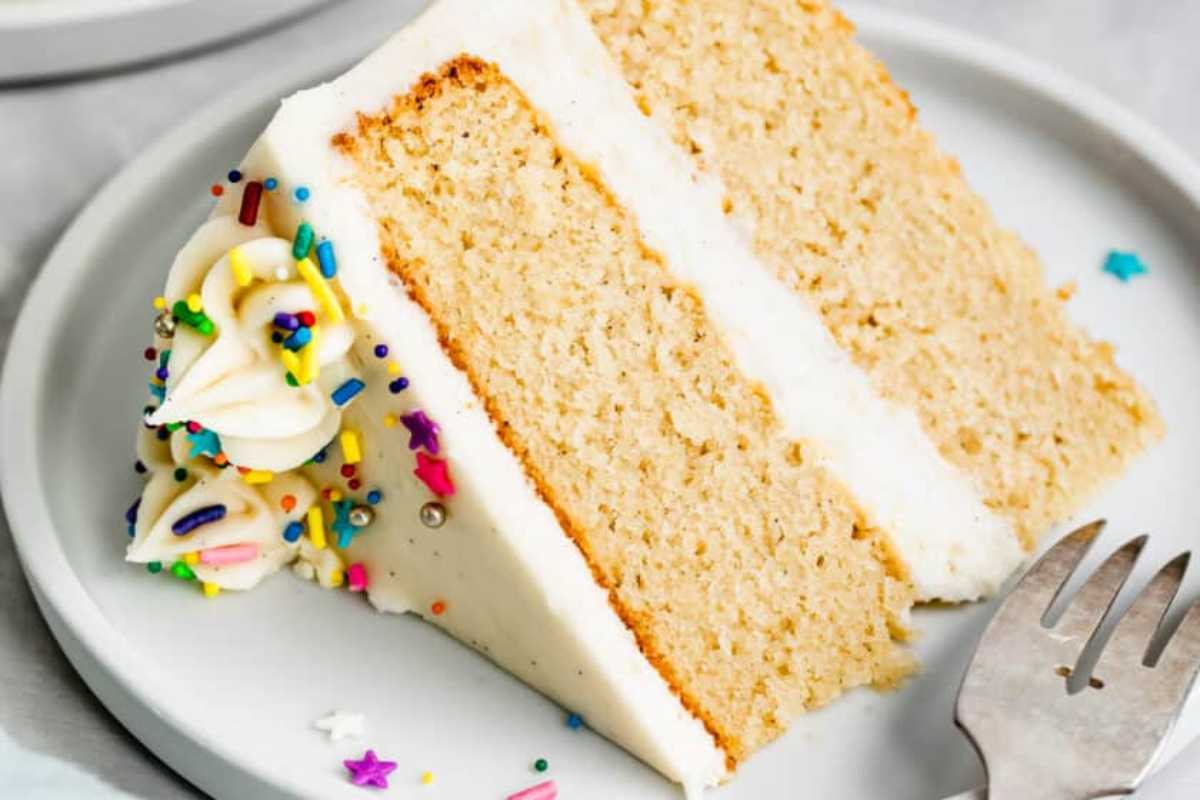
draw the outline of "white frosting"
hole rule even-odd
[[[202,288],[206,310],[220,319],[216,343],[197,342],[189,330],[176,338],[167,402],[151,421],[195,419],[224,433],[244,464],[297,464],[332,437],[341,422],[360,430],[364,446],[362,474],[385,493],[372,525],[355,538],[345,555],[368,570],[371,602],[383,611],[416,611],[477,648],[694,793],[725,776],[724,755],[642,654],[577,551],[495,432],[464,376],[446,359],[430,322],[386,268],[368,202],[353,185],[353,169],[329,146],[332,135],[353,127],[356,112],[377,113],[419,78],[462,52],[495,62],[550,120],[563,143],[597,168],[620,202],[631,209],[645,238],[680,280],[694,286],[733,349],[743,373],[765,385],[789,436],[819,443],[826,463],[890,535],[924,598],[969,599],[993,591],[1023,556],[1010,527],[986,508],[969,480],[941,458],[911,412],[885,401],[835,343],[812,308],[773,277],[720,211],[721,186],[698,173],[661,130],[643,114],[572,0],[443,0],[338,81],[289,97],[242,166],[247,175],[277,177],[282,190],[265,195],[261,222],[250,230],[232,220],[238,197],[227,194],[204,233],[185,248],[172,271],[169,298]],[[346,339],[320,358],[331,371],[367,366],[370,357],[354,351],[385,342],[412,383],[399,398],[381,390],[388,377],[363,373],[370,388],[339,422],[329,417],[328,386],[313,387],[311,395],[280,389],[277,355],[262,337],[264,314],[294,305],[277,294],[232,305],[226,251],[235,244],[254,245],[268,270],[291,258],[271,233],[287,236],[303,218],[336,244],[339,284],[356,316]],[[419,524],[416,510],[432,496],[413,476],[403,429],[385,430],[382,415],[419,407],[437,421],[456,487],[445,526],[433,531]],[[134,547],[172,544],[162,531],[174,498],[149,499],[165,489],[161,468],[150,482]],[[341,560],[306,543],[300,574],[333,585],[340,576]],[[216,491],[235,487],[199,478],[194,508]],[[300,205],[284,190],[307,185],[312,198]],[[439,599],[447,605],[442,615],[428,612]],[[319,479],[329,466],[305,469]]]

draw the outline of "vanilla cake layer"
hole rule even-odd
[[[787,717],[864,683],[891,685],[910,663],[890,640],[908,601],[897,567],[889,571],[881,541],[847,495],[798,443],[786,437],[767,397],[742,375],[695,293],[675,281],[595,175],[552,137],[549,126],[496,68],[465,56],[450,63],[380,115],[361,118],[356,132],[338,140],[378,221],[389,264],[433,322],[450,357],[466,373],[503,439],[574,542],[648,658],[735,761],[779,733]]]
[[[973,478],[988,507],[1012,522],[1027,547],[1163,431],[1152,401],[1114,361],[1111,346],[1091,339],[1067,319],[1062,300],[1046,285],[1037,256],[1014,235],[999,226],[982,200],[969,188],[957,165],[916,122],[916,111],[879,62],[854,41],[852,26],[824,0],[579,0],[647,114],[656,120],[698,167],[721,180],[727,215],[751,238],[756,255],[820,313],[823,322],[881,395],[914,410],[943,457]]]

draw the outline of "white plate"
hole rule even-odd
[[[399,762],[396,797],[499,798],[540,779],[528,765],[546,756],[565,798],[677,798],[676,791],[654,773],[592,733],[567,730],[561,710],[475,654],[414,619],[377,616],[355,595],[325,592],[283,574],[256,592],[205,601],[193,587],[123,564],[123,511],[141,484],[131,469],[133,430],[145,396],[142,351],[150,334],[151,305],[173,253],[210,208],[206,189],[238,159],[268,118],[279,96],[337,73],[361,48],[344,46],[339,54],[315,53],[288,75],[237,92],[194,118],[130,165],[82,213],[54,251],[32,291],[15,332],[2,387],[2,489],[18,548],[43,612],[69,657],[96,693],[139,738],[194,783],[217,796],[268,798],[291,795],[362,798],[346,781],[339,762],[369,746]],[[1138,577],[1194,539],[1195,471],[1200,434],[1194,407],[1200,392],[1200,275],[1189,256],[1200,251],[1200,173],[1182,154],[1144,124],[1054,72],[957,34],[890,15],[858,12],[863,37],[912,91],[923,115],[1006,223],[1017,228],[1043,254],[1052,282],[1079,281],[1073,313],[1094,332],[1119,344],[1119,354],[1157,398],[1170,427],[1168,438],[1085,510],[1080,519],[1102,512],[1112,521],[1105,548],[1143,529],[1155,533]],[[966,656],[991,606],[919,610],[921,676],[895,695],[860,692],[800,721],[789,734],[751,760],[716,797],[929,798],[963,790],[983,778],[975,757],[951,724],[952,700]],[[363,742],[331,744],[310,728],[314,719],[334,708],[366,712],[371,733]],[[1099,271],[1102,257],[1110,247],[1138,249],[1152,273],[1125,286]],[[1174,796],[1164,780],[1144,797]],[[429,790],[417,783],[424,769],[438,776]],[[1195,732],[1200,715],[1190,714],[1183,733]],[[1193,575],[1184,596],[1196,594]]]
[[[261,29],[333,0],[0,0],[0,83],[52,78],[112,68],[162,58]]]

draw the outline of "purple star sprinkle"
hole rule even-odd
[[[438,438],[439,426],[433,421],[420,409],[409,414],[402,415],[400,418],[403,425],[410,433],[409,450],[416,450],[423,447],[432,455],[438,454],[439,449]]]
[[[371,786],[386,790],[389,786],[387,776],[397,768],[397,763],[390,761],[380,761],[373,750],[368,749],[361,760],[346,760],[342,763],[351,775],[351,782],[357,786]]]

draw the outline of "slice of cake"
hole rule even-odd
[[[715,783],[798,714],[857,686],[892,687],[913,668],[900,642],[914,599],[973,599],[994,590],[1021,560],[1029,541],[1159,430],[1152,407],[1101,347],[1070,326],[1028,252],[1002,231],[912,121],[900,95],[824,5],[783,2],[604,3],[569,0],[442,0],[346,76],[288,99],[229,181],[212,215],[177,256],[158,306],[151,405],[138,446],[150,482],[129,513],[129,559],[201,584],[206,594],[250,587],[285,564],[326,586],[365,592],[378,610],[418,613],[585,718],[590,725],[690,790]]]

